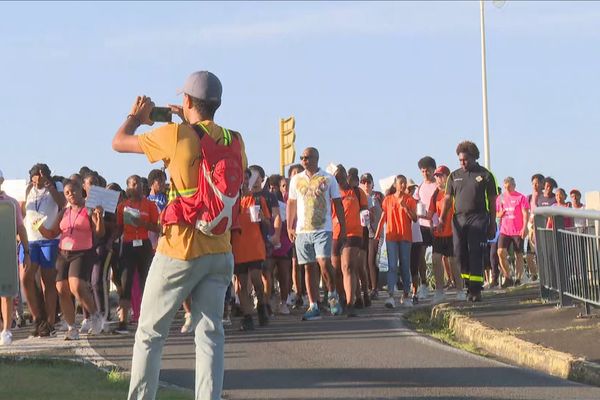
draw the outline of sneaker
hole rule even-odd
[[[75,328],[71,328],[66,331],[64,340],[68,341],[71,340],[79,340],[79,331]]]
[[[371,300],[377,300],[379,296],[378,289],[377,291],[376,289],[371,291],[370,296]]]
[[[339,301],[337,297],[332,297],[328,299],[329,307],[331,314],[335,316],[336,315],[341,315],[343,311]]]
[[[370,295],[366,292],[365,293],[363,297],[364,306],[367,307],[371,307],[372,303]]]
[[[456,296],[456,300],[461,301],[465,301],[467,300],[467,296],[465,292],[463,291],[459,291]]]
[[[259,325],[261,326],[265,326],[268,324],[269,318],[269,312],[270,306],[269,304],[263,305],[262,304],[258,304],[257,310]]]
[[[286,303],[281,303],[280,307],[279,308],[279,313],[283,315],[289,315],[290,313],[290,311]]]
[[[65,332],[68,330],[68,326],[66,322],[63,320],[62,319],[59,323],[55,324],[55,329],[60,332]]]
[[[230,317],[229,316],[225,316],[222,320],[222,323],[224,327],[227,327],[232,326],[232,322]]]
[[[387,300],[385,302],[385,307],[389,309],[394,309],[395,307],[395,301],[393,297],[394,296],[389,296]]]
[[[89,319],[90,321],[90,327],[87,333],[91,335],[98,335],[102,333],[103,327],[103,323],[102,318],[100,314],[96,313]]]
[[[114,331],[115,333],[120,334],[125,334],[125,335],[129,333],[127,323],[123,321],[122,321],[118,323],[117,327]]]
[[[180,330],[183,334],[192,332],[193,331],[192,326],[192,317],[190,313],[185,313],[184,318],[185,320],[183,325]]]
[[[436,291],[433,297],[432,302],[434,304],[440,303],[441,302],[445,299],[445,295],[444,292],[440,292]]]
[[[88,333],[91,328],[91,319],[89,318],[85,318],[82,322],[79,331],[81,333]]]
[[[347,305],[345,312],[345,313],[348,318],[357,317],[358,315],[356,312],[356,307],[353,305]]]
[[[522,283],[520,279],[516,279],[514,283],[514,285],[515,287],[520,286],[521,286]]]
[[[470,295],[470,301],[475,302],[481,302],[482,300],[482,295],[480,291],[479,293],[471,294]]]
[[[242,331],[253,331],[254,329],[254,325],[253,320],[251,315],[247,315],[243,317],[239,330]]]
[[[417,294],[418,298],[422,300],[427,298],[429,295],[429,288],[427,285],[423,284],[421,284],[417,292]]]
[[[292,292],[290,293],[289,293],[285,303],[288,307],[293,307],[293,306],[295,302],[296,294]]]
[[[406,308],[410,308],[417,304],[418,304],[418,296],[413,296],[411,300],[407,297],[403,297],[402,300],[402,306]]]
[[[508,277],[509,278],[505,278],[504,282],[501,286],[502,289],[505,289],[514,285],[514,282],[512,278]]]
[[[6,331],[2,331],[0,335],[0,345],[2,345],[7,346],[12,344],[13,340],[12,334],[11,331],[5,330]]]
[[[308,321],[317,320],[321,319],[319,308],[315,306],[310,306],[304,314],[302,318],[303,321]]]
[[[43,337],[50,337],[52,333],[53,329],[50,325],[46,320],[41,320],[38,325],[38,335],[36,336]]]
[[[411,301],[412,299],[412,305],[416,305],[419,304],[419,297],[416,293],[414,296],[413,294]],[[404,304],[404,303],[408,302],[408,298],[407,297],[403,299],[403,306]]]

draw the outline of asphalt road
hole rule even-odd
[[[418,334],[406,328],[401,317],[401,308],[391,312],[378,302],[359,318],[327,317],[320,321],[305,322],[299,321],[299,314],[288,316],[277,316],[268,327],[260,328],[250,334],[237,331],[237,321],[227,331],[225,354],[226,365],[224,391],[224,399],[505,399],[600,399],[600,388],[581,385],[525,369],[512,367],[502,363],[455,349]],[[194,352],[193,337],[179,334],[180,322],[176,322],[164,351],[161,380],[192,389],[194,382]],[[105,335],[89,340],[95,350],[106,358],[125,368],[129,368],[133,338],[116,335]]]

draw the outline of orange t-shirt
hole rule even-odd
[[[446,217],[446,221],[443,230],[441,232],[436,229],[433,230],[433,235],[436,237],[449,237],[453,236],[451,220],[452,221],[454,213],[453,207],[449,207]],[[436,198],[432,198],[428,211],[436,213],[439,218],[442,214],[442,208],[445,201],[445,190],[438,190]]]
[[[135,240],[144,240],[149,238],[148,234],[148,230],[142,227],[138,227],[124,223],[124,208],[127,207],[135,209],[139,211],[140,218],[142,221],[149,222],[158,223],[159,217],[159,213],[155,203],[143,197],[139,202],[128,199],[120,203],[117,208],[117,219],[118,225],[123,227],[124,239],[125,242],[131,242]]]
[[[396,197],[396,195],[389,195],[385,197],[382,206],[382,208],[385,213],[386,218],[385,222],[386,226],[386,240],[393,241],[407,241],[412,242],[412,222],[413,222],[407,212],[403,210],[400,204],[403,198],[407,206],[407,207],[416,212],[416,202],[414,198],[404,193],[400,198]]]
[[[340,194],[344,210],[346,226],[346,233],[347,237],[363,237],[363,228],[360,223],[360,213],[361,209],[367,209],[368,205],[368,201],[366,195],[362,189],[358,188],[360,199],[357,198],[355,189],[351,188],[347,190],[340,189]],[[335,207],[332,206],[333,238],[337,240],[339,238],[341,228],[336,214]]]
[[[260,227],[260,223],[255,223],[251,221],[250,212],[250,208],[255,206],[254,195],[250,194],[242,197],[240,203],[239,230],[233,230],[231,233],[231,239],[234,258],[234,263],[239,264],[254,261],[262,261],[266,259],[266,249],[262,233]],[[262,212],[265,218],[270,219],[271,217],[265,198],[260,195],[260,203]]]

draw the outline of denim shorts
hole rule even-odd
[[[29,242],[31,264],[36,264],[45,269],[55,268],[55,265],[58,253],[59,239],[53,239],[49,240],[42,240]],[[19,263],[22,264],[24,259],[23,246],[19,245]]]
[[[318,258],[331,258],[332,248],[332,231],[317,231],[319,232],[301,233],[297,234],[295,245],[298,260],[298,264],[302,265],[316,262]]]

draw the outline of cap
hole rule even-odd
[[[450,171],[448,167],[444,165],[442,165],[437,168],[434,173],[434,177],[436,175],[449,175],[450,173]]]
[[[409,178],[407,181],[407,188],[413,187],[414,186],[418,186],[413,179]]]
[[[191,74],[187,79],[182,89],[178,90],[178,94],[184,93],[201,100],[213,102],[220,104],[222,93],[222,84],[216,75],[208,71],[198,71]]]

